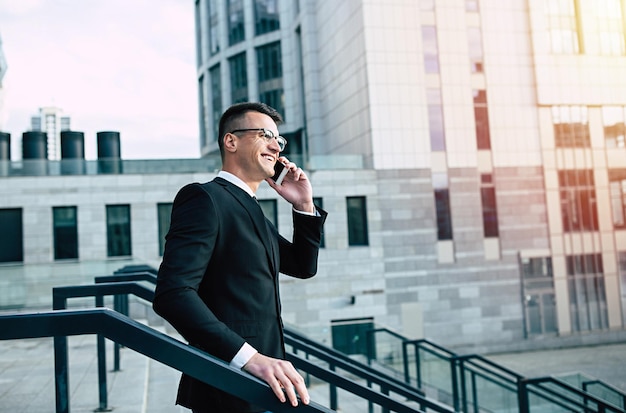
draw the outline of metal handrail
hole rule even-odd
[[[238,369],[232,368],[226,363],[202,351],[179,341],[107,308],[81,310],[58,310],[50,312],[0,316],[0,339],[4,340],[96,334],[100,334],[133,350],[221,390],[273,411],[283,413],[292,412],[294,407],[280,402],[266,383]],[[312,401],[309,405],[300,404],[298,411],[309,413],[319,412],[332,413],[332,411]],[[69,413],[69,397],[65,400],[57,400],[57,413]]]

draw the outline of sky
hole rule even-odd
[[[8,69],[2,83],[4,98],[1,116],[2,131],[11,133],[12,159],[21,159],[21,133],[30,130],[30,117],[37,115],[40,107],[57,106],[71,119],[71,129],[85,133],[85,159],[97,159],[96,132],[101,131],[119,131],[121,138],[121,158],[126,159],[199,158],[199,140],[197,82],[195,51],[194,7],[192,0],[0,0],[0,35]]]

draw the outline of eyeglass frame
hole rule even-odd
[[[281,152],[284,150],[287,144],[287,140],[283,136],[279,135],[275,135],[270,129],[264,128],[247,128],[243,129],[236,129],[227,133],[235,134],[238,132],[250,132],[254,131],[259,132],[263,132],[263,136],[267,142],[271,142],[272,139],[276,139],[276,140]]]

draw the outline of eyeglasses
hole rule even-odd
[[[263,136],[267,142],[271,142],[271,140],[275,138],[281,152],[285,149],[287,142],[285,138],[279,135],[277,137],[271,130],[264,128],[249,128],[247,129],[239,129],[228,132],[234,134],[240,132],[250,132],[254,131],[263,133]]]

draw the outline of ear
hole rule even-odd
[[[223,140],[224,146],[224,150],[227,152],[235,152],[237,148],[237,139],[236,135],[230,133],[226,133],[224,136]]]

